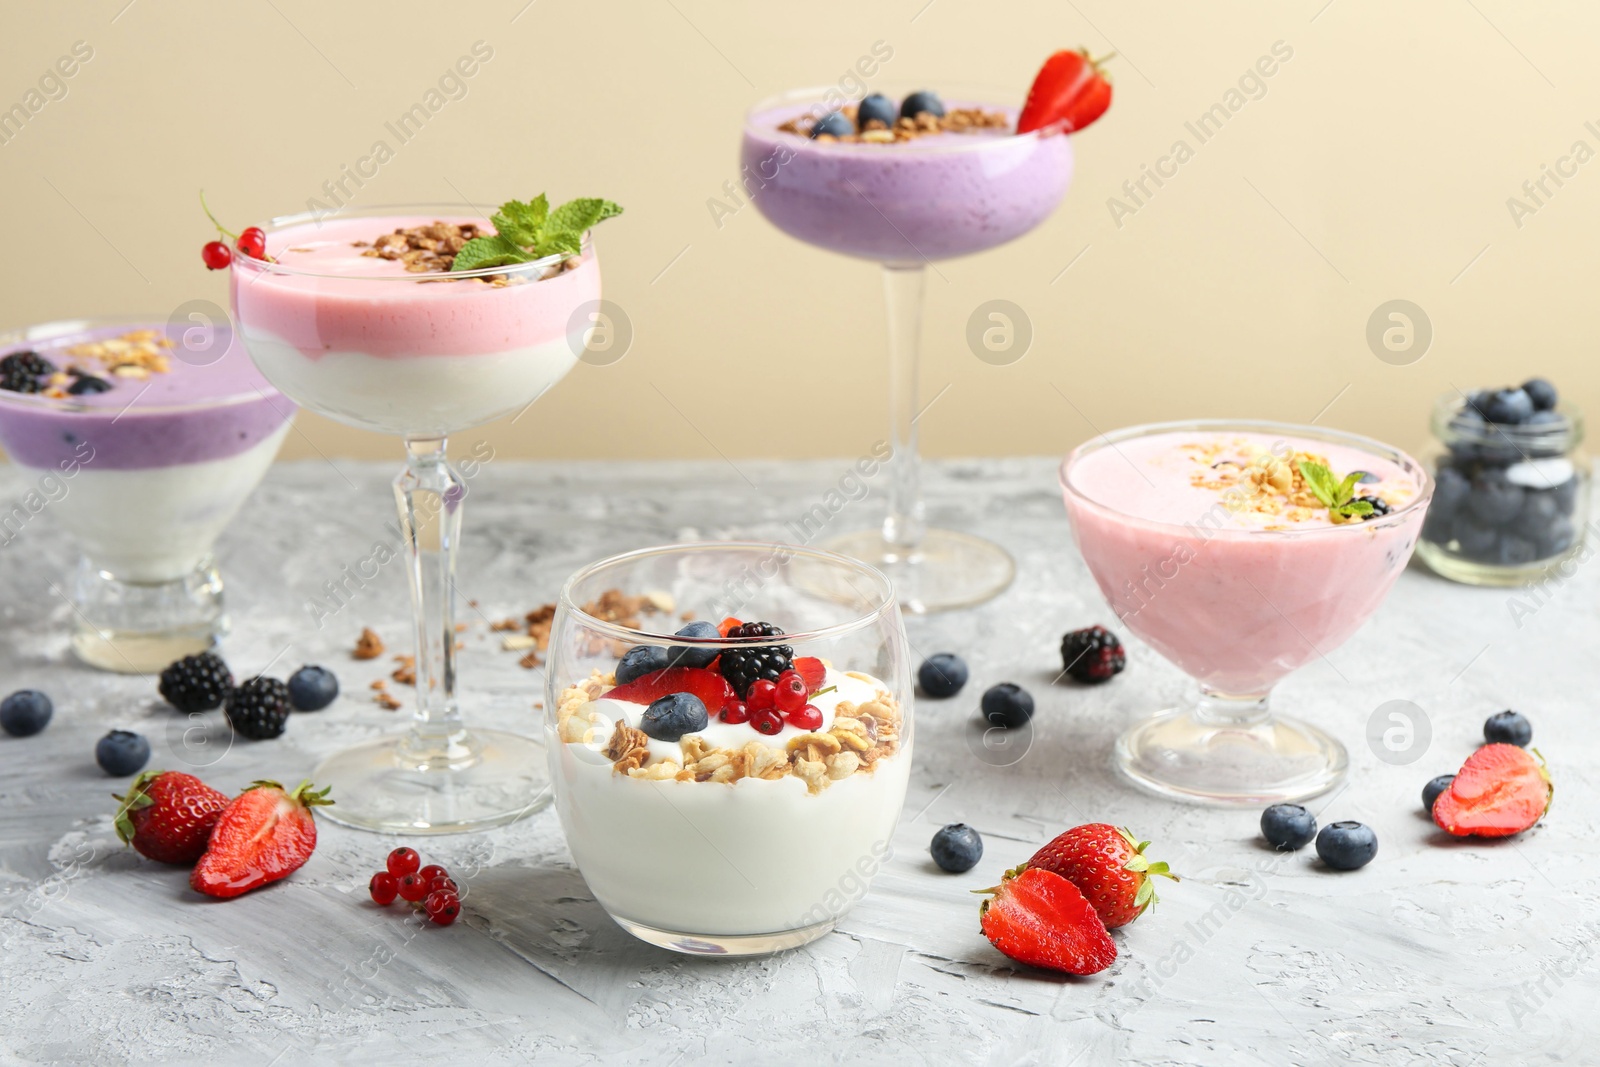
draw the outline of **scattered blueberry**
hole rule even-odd
[[[947,825],[938,830],[931,840],[929,850],[936,864],[945,871],[952,873],[964,873],[974,867],[983,855],[983,841],[976,830],[961,823]]]
[[[1558,406],[1559,396],[1557,390],[1549,381],[1541,378],[1533,378],[1524,383],[1520,389],[1529,396],[1536,411],[1551,411]]]
[[[1519,712],[1512,710],[1505,710],[1490,717],[1484,722],[1483,733],[1486,743],[1501,743],[1525,747],[1532,741],[1532,727],[1528,719]]]
[[[339,686],[336,676],[324,667],[313,665],[303,666],[290,677],[287,684],[291,704],[296,711],[317,711],[326,708],[339,695]]]
[[[868,123],[874,120],[883,122],[886,127],[894,127],[898,112],[895,103],[881,93],[873,93],[865,97],[858,106],[857,123],[862,130],[866,129]]]
[[[1354,870],[1364,866],[1374,858],[1378,849],[1378,843],[1375,833],[1364,824],[1353,821],[1341,821],[1326,825],[1316,837],[1316,848],[1318,855],[1328,867],[1338,870]]]
[[[668,665],[706,669],[716,657],[719,651],[716,647],[684,647],[680,646],[667,650]],[[676,632],[675,636],[689,638],[717,640],[722,636],[716,625],[706,621],[695,621],[689,623]]]
[[[918,671],[918,682],[925,695],[936,698],[947,698],[956,695],[968,681],[969,676],[968,667],[960,657],[952,653],[936,653],[923,662]]]
[[[679,741],[683,736],[704,730],[709,723],[709,716],[705,705],[698,696],[687,692],[669,694],[651,703],[641,717],[640,730],[653,739],[671,742]]]
[[[68,393],[74,395],[95,394],[109,391],[112,387],[111,382],[99,377],[85,374],[77,377],[66,389]]]
[[[1484,414],[1490,422],[1502,424],[1519,424],[1532,415],[1535,409],[1534,402],[1527,392],[1521,388],[1498,390],[1490,396]]]
[[[1008,728],[1022,727],[1031,719],[1034,711],[1034,700],[1027,691],[1012,683],[999,683],[985,692],[981,700],[982,717],[993,725]]]
[[[138,773],[148,762],[151,752],[149,742],[140,734],[122,730],[112,730],[97,742],[95,753],[98,764],[109,775],[115,777],[126,777]]]
[[[0,701],[0,727],[7,733],[17,737],[31,736],[40,732],[47,726],[53,713],[53,706],[49,697],[37,690],[21,690],[11,694]]]
[[[629,649],[621,658],[615,671],[617,685],[627,684],[644,675],[669,667],[667,650],[663,647],[650,645],[640,645]]]
[[[1424,812],[1431,817],[1434,803],[1438,796],[1448,789],[1456,776],[1452,774],[1438,776],[1430,780],[1423,788],[1422,797]]]
[[[931,91],[917,91],[908,95],[902,103],[900,110],[900,117],[915,119],[918,114],[925,112],[930,113],[937,117],[942,117],[946,114],[945,108],[938,95]]]
[[[840,112],[834,111],[818,119],[812,128],[809,136],[813,139],[826,135],[837,137],[851,136],[856,133],[855,126],[847,116]]]
[[[1261,814],[1260,825],[1262,836],[1277,850],[1297,850],[1310,843],[1317,834],[1317,825],[1314,816],[1303,806],[1290,803],[1279,803],[1269,807]]]

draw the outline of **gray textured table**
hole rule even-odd
[[[1587,566],[1517,625],[1506,591],[1465,589],[1410,570],[1378,617],[1345,647],[1284,683],[1278,699],[1343,738],[1353,754],[1350,786],[1313,806],[1375,826],[1382,849],[1368,869],[1343,875],[1323,871],[1307,853],[1282,858],[1257,843],[1254,813],[1183,808],[1126,790],[1106,769],[1112,738],[1135,715],[1178,698],[1185,679],[1135,642],[1127,674],[1100,689],[1052,684],[1061,631],[1110,617],[1072,547],[1049,460],[931,464],[928,489],[934,519],[994,536],[1017,554],[1022,582],[983,609],[908,623],[916,652],[958,649],[974,667],[969,690],[950,702],[919,702],[917,764],[891,862],[835,935],[777,958],[735,963],[680,958],[633,941],[608,921],[573,868],[554,811],[484,835],[425,841],[425,853],[470,876],[463,920],[448,930],[424,928],[366,904],[365,881],[395,842],[325,824],[316,856],[289,881],[228,903],[206,902],[186,888],[185,872],[152,864],[118,845],[92,743],[114,725],[150,736],[157,767],[209,762],[199,773],[227,789],[264,775],[297,781],[326,753],[400,724],[370,703],[367,685],[389,662],[353,663],[346,652],[363,624],[405,651],[407,607],[399,574],[386,572],[317,631],[306,604],[345,565],[364,557],[390,517],[389,465],[315,462],[276,467],[219,546],[236,624],[224,650],[237,672],[322,660],[339,671],[348,696],[322,715],[297,717],[281,741],[193,750],[147,680],[94,674],[66,658],[67,608],[46,583],[66,571],[71,552],[45,517],[1,553],[0,689],[39,686],[56,698],[52,727],[29,741],[0,737],[0,1058],[8,1062],[295,1063],[445,1055],[449,1062],[633,1063],[838,1061],[1207,1064],[1595,1062],[1599,852],[1594,695],[1597,567]],[[549,601],[570,571],[605,554],[666,540],[748,533],[776,537],[845,473],[840,463],[525,465],[495,460],[474,478],[460,584],[478,603],[461,661],[472,720],[534,732],[541,675],[518,668],[486,623]],[[1075,980],[1016,970],[979,935],[972,889],[1067,826],[1096,819],[1133,826],[1187,879],[1119,938],[1120,960],[1101,976]],[[1509,705],[1526,711],[1557,781],[1557,802],[1545,826],[1502,843],[1449,842],[1418,811],[1421,783],[1460,765],[1488,713]],[[1026,758],[1006,768],[974,755],[976,695],[1001,679],[1025,684],[1039,698],[1038,731]],[[1431,717],[1432,749],[1410,767],[1380,762],[1362,739],[1370,712],[1387,699],[1415,700]],[[934,828],[960,819],[984,832],[987,856],[972,876],[942,876],[925,854]],[[834,520],[841,529],[871,521],[872,503],[855,503]],[[19,496],[23,480],[2,469],[0,500]]]

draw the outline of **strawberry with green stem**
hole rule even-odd
[[[1129,830],[1104,823],[1091,823],[1074,828],[1059,835],[1034,854],[1026,866],[1050,871],[1071,881],[1092,905],[1108,929],[1115,929],[1131,922],[1158,901],[1152,880],[1156,875],[1180,881],[1164,861],[1151,862],[1143,853],[1150,841],[1139,841]]]

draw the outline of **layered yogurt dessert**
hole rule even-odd
[[[1382,601],[1409,559],[1420,530],[1430,482],[1417,464],[1380,449],[1268,430],[1156,429],[1073,455],[1062,471],[1066,503],[1084,559],[1105,597],[1132,630],[1209,689],[1236,695],[1263,694],[1283,676],[1338,646],[1359,628]]]

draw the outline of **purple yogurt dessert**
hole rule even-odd
[[[803,128],[821,114],[826,90],[801,90],[756,106],[747,119],[742,142],[742,182],[763,215],[793,237],[834,251],[886,263],[912,264],[988,250],[1031,231],[1055,209],[1071,181],[1073,160],[1069,137],[1056,132],[1013,133],[1017,109],[956,99],[946,103],[950,111],[969,109],[1004,113],[1008,125],[935,133],[900,142],[826,141],[779,129],[798,120]]]

